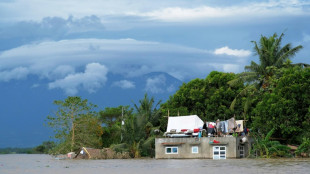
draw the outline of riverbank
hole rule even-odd
[[[245,173],[279,173],[308,173],[310,169],[310,158],[292,158],[270,159],[232,159],[222,160],[200,159],[182,159],[178,160],[174,159],[158,160],[149,158],[139,159],[120,159],[98,160],[58,160],[53,157],[54,156],[44,155],[10,154],[12,155],[0,155],[0,174],[17,174],[21,173],[26,174],[40,174],[42,173],[47,174],[64,173],[68,174],[97,173],[138,173],[147,173],[156,174],[160,173],[179,174],[196,172],[211,173],[219,173],[217,172],[235,174]]]

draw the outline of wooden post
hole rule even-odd
[[[234,117],[234,134],[235,132],[236,128],[235,130],[236,126],[236,124],[235,113],[233,119]]]

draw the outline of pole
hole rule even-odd
[[[121,128],[121,141],[122,143],[123,135],[122,137],[122,132],[123,118],[123,111],[124,113],[123,109],[124,107],[122,105],[122,115]]]

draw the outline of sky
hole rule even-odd
[[[260,37],[284,33],[283,44],[290,43],[294,46],[302,45],[304,48],[291,60],[295,63],[310,63],[309,57],[310,43],[310,1],[304,0],[259,0],[255,1],[237,0],[159,0],[155,1],[147,0],[65,0],[0,0],[0,88],[1,92],[0,109],[0,147],[14,146],[19,147],[34,146],[47,139],[51,133],[49,129],[43,126],[44,119],[56,108],[52,104],[53,100],[63,99],[67,96],[75,95],[88,97],[95,101],[105,100],[100,107],[113,106],[124,104],[123,96],[127,96],[126,102],[131,100],[129,93],[133,94],[147,92],[156,97],[169,96],[176,90],[178,86],[170,86],[166,77],[161,74],[145,77],[148,73],[161,72],[183,82],[187,82],[195,78],[204,78],[212,71],[232,72],[237,73],[242,72],[251,61],[258,61],[258,57],[254,54],[252,41],[259,41]],[[138,88],[138,82],[133,79],[144,79],[144,87]],[[107,87],[115,97],[99,91],[107,91]],[[162,89],[164,83],[168,88]]]

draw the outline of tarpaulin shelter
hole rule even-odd
[[[181,132],[182,129],[186,129],[193,130],[201,127],[202,129],[204,122],[196,115],[190,115],[188,116],[175,116],[177,117],[170,116],[168,120],[167,128],[167,132],[169,132],[174,129],[177,131],[175,132]]]

